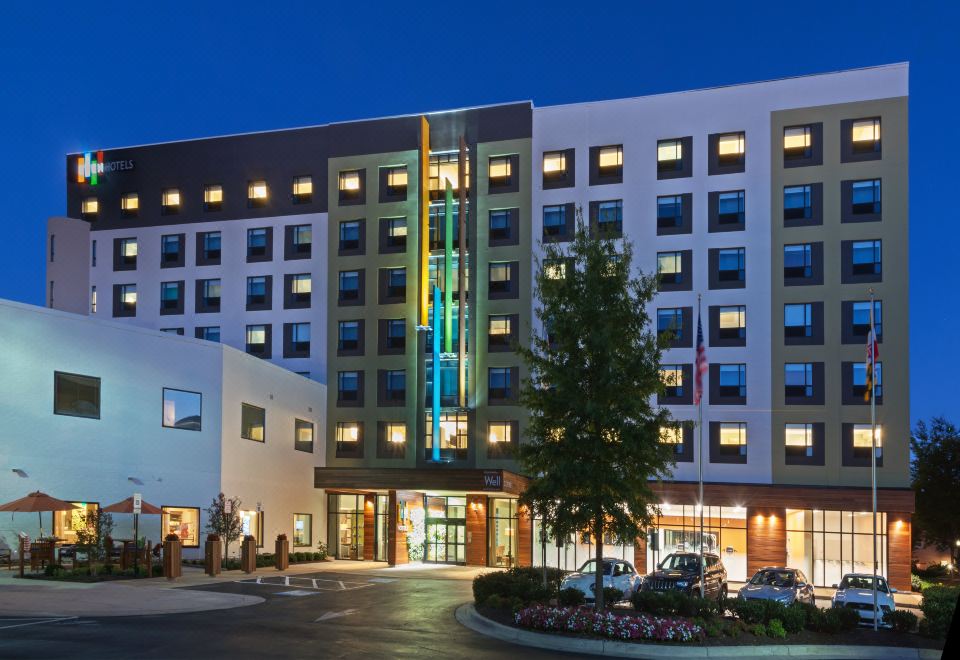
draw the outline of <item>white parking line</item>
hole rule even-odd
[[[30,626],[74,620],[79,617],[74,616],[69,617],[46,618],[34,620],[29,618],[25,623],[23,619],[0,619],[0,623],[7,621],[19,621],[22,622],[10,625],[0,625],[0,630],[7,629]]]

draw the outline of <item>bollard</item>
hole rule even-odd
[[[287,539],[286,534],[278,534],[275,545],[275,565],[278,570],[286,570],[289,566],[289,542]]]
[[[111,536],[107,535],[104,539],[104,550],[105,554],[104,561],[104,565],[112,565],[112,555],[114,546],[114,542]],[[125,555],[121,552],[121,570],[125,570],[127,568]]]
[[[205,557],[204,559],[205,573],[211,576],[216,576],[221,573],[222,559],[222,543],[218,534],[208,534],[205,546]]]
[[[246,573],[253,573],[256,569],[256,538],[251,535],[246,535],[241,542],[241,570]]]
[[[176,534],[169,534],[165,539],[163,545],[163,575],[169,580],[174,580],[182,576],[182,562],[181,558],[182,548],[179,538]]]

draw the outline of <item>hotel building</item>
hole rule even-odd
[[[682,432],[663,438],[676,446],[674,478],[661,486],[663,507],[656,527],[634,545],[608,548],[644,570],[670,550],[696,547],[696,478],[703,460],[707,537],[737,581],[764,564],[795,564],[820,585],[871,565],[869,406],[863,402],[863,358],[871,288],[881,341],[877,414],[882,455],[878,457],[880,566],[895,587],[909,585],[910,538],[908,341],[907,64],[676,93],[541,108],[527,102],[67,155],[67,213],[49,221],[48,305],[226,343],[326,384],[325,466],[316,468],[312,486],[326,493],[327,539],[334,556],[401,563],[417,560],[499,566],[540,562],[574,568],[590,553],[590,537],[547,541],[515,500],[526,483],[511,455],[524,434],[525,412],[517,400],[524,369],[512,347],[536,332],[533,271],[541,243],[569,241],[578,208],[591,230],[633,242],[637,268],[660,274],[660,291],[649,310],[659,329],[676,333],[664,356],[662,404],[684,423]],[[697,310],[702,315],[708,359],[701,454],[691,398]]]

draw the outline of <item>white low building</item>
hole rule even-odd
[[[239,497],[246,530],[259,538],[266,551],[271,551],[277,534],[287,533],[292,551],[315,550],[325,537],[324,495],[313,487],[313,468],[324,465],[325,386],[225,345],[0,299],[0,335],[5,341],[0,357],[0,398],[4,421],[0,429],[0,502],[10,501],[37,490],[86,508],[106,506],[140,492],[144,500],[164,508],[163,516],[141,516],[140,535],[154,542],[169,532],[177,532],[184,541],[184,557],[201,557],[209,506],[218,493]],[[34,538],[41,532],[37,514],[1,513],[0,518],[0,548],[16,548],[18,532]],[[72,513],[42,514],[43,531],[70,541],[81,508]],[[114,538],[133,538],[132,515],[114,514]]]

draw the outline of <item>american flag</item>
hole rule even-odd
[[[694,404],[699,405],[701,400],[703,387],[703,374],[707,371],[708,365],[703,338],[702,323],[702,318],[698,315],[697,341],[696,348],[695,381]]]
[[[874,374],[876,361],[879,356],[879,348],[874,327],[872,321],[872,314],[871,316],[871,325],[867,340],[866,349],[866,379],[864,397],[864,402],[870,402],[874,392]]]

